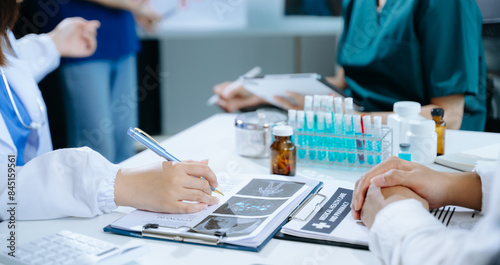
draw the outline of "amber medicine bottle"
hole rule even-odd
[[[294,176],[296,171],[296,148],[294,144],[291,139],[291,137],[293,134],[293,130],[291,126],[284,125],[280,125],[273,128],[274,141],[270,148],[271,150],[271,173],[276,174],[288,176]]]
[[[444,110],[440,108],[433,108],[431,112],[432,117],[435,122],[436,126],[437,140],[437,155],[443,155],[444,153],[445,141],[445,134],[446,124],[444,120],[443,119],[444,114]]]

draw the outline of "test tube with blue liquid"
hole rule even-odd
[[[322,124],[320,125],[319,116],[322,110],[321,107],[322,100],[322,96],[320,95],[314,95],[313,97],[313,101],[314,123],[314,131],[313,129],[315,147],[319,148],[320,150],[322,147],[322,134],[324,130],[324,114],[322,120]],[[320,152],[316,153],[318,160],[323,160],[321,159],[320,158]],[[321,133],[320,131],[320,127],[321,125]],[[324,160],[324,155],[323,158]]]
[[[328,159],[330,162],[334,162],[336,158],[336,153],[331,150],[335,150],[334,144],[335,128],[333,112],[333,97],[331,96],[327,96],[323,99],[325,106],[325,133],[328,137],[327,136],[326,145],[328,150]]]
[[[306,127],[306,132],[310,135],[307,135],[307,145],[309,149],[308,153],[309,157],[310,160],[314,161],[316,158],[317,151],[315,150],[316,146],[316,136],[313,135],[315,131],[315,120],[314,118],[315,116],[313,111],[307,111],[305,112],[306,118],[306,123],[305,121]]]
[[[356,143],[354,137],[354,132],[352,122],[352,115],[348,114],[344,114],[345,130],[345,135],[349,138],[346,138],[345,143],[345,147],[348,152],[347,155],[347,160],[350,164],[354,164],[356,160],[356,153],[355,155],[356,149]]]
[[[353,107],[353,98],[348,97],[347,99],[346,97],[344,101],[345,105],[345,114],[347,114],[351,115],[351,118],[354,114]]]
[[[297,134],[297,143],[298,155],[299,159],[305,159],[306,157],[306,152],[305,148],[307,148],[307,140],[305,135],[302,134],[306,131],[305,122],[305,115],[304,111],[300,110],[298,111],[297,112],[297,117],[296,124],[298,133]]]
[[[377,153],[381,153],[382,149],[381,150],[382,144],[382,117],[380,116],[376,116],[373,118],[374,122],[373,132],[374,140],[374,151]],[[377,164],[381,163],[382,159],[382,155],[375,155],[375,163]]]
[[[373,151],[372,130],[371,119],[372,118],[368,115],[362,117],[363,121],[364,135],[366,140],[365,141],[365,149],[367,153],[372,153]],[[369,165],[373,165],[374,163],[374,158],[372,154],[367,154],[366,157],[366,161]]]
[[[364,149],[363,142],[362,138],[363,136],[361,124],[361,116],[359,115],[354,115],[353,118],[353,122],[355,131],[356,141],[356,149],[358,153],[358,156],[357,154],[359,164],[364,164],[365,162],[364,153],[363,155]]]
[[[316,138],[316,145],[319,149],[323,149],[318,151],[317,157],[319,161],[323,161],[326,157],[326,151],[323,151],[326,149],[325,120],[325,113],[320,111],[317,115],[317,128],[316,132],[318,136]]]
[[[335,120],[335,127],[336,135],[340,137],[335,138],[335,148],[341,151],[336,153],[336,158],[337,162],[343,162],[345,154],[343,153],[345,145],[345,140],[341,137],[343,136],[345,135],[344,120],[343,113],[344,113],[343,102],[343,98],[341,97],[335,97],[334,100],[335,112],[334,116]]]
[[[294,144],[297,144],[295,140],[297,129],[297,110],[291,109],[289,110],[288,111],[288,125],[292,127],[293,129],[294,134],[291,139]]]
[[[345,144],[345,142],[343,136],[344,136],[343,119],[343,115],[338,113],[335,113],[334,118],[335,116],[335,121],[336,133],[337,137],[335,137],[334,144],[335,149],[339,151],[337,152],[336,153],[336,161],[340,163],[343,163],[345,156],[344,150]]]

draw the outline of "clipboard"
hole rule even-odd
[[[323,182],[318,182],[318,184],[314,187],[306,198],[293,210],[291,215],[280,223],[275,230],[271,232],[267,238],[259,246],[255,247],[242,246],[233,244],[221,242],[225,235],[224,233],[216,232],[213,234],[200,232],[193,228],[184,226],[176,228],[164,227],[157,224],[145,224],[140,232],[116,228],[109,225],[103,228],[103,231],[132,237],[165,241],[174,242],[197,245],[202,245],[211,247],[215,247],[254,252],[259,252],[281,229],[299,209],[301,209],[303,204],[307,204],[310,200],[313,197],[320,191],[323,186]],[[179,228],[185,228],[190,229],[187,231],[179,230]]]
[[[245,89],[274,105],[280,107],[282,106],[274,99],[274,96],[278,96],[290,99],[286,92],[289,91],[304,95],[327,95],[334,92],[344,98],[349,96],[344,91],[329,83],[322,75],[315,73],[300,73],[298,74],[280,74],[268,75],[252,78],[243,78],[243,84]],[[359,102],[354,99],[353,102],[353,107],[358,111],[363,111],[364,107]]]
[[[254,248],[252,247],[240,246],[221,242],[223,235],[210,235],[204,234],[196,235],[196,233],[170,233],[172,232],[165,233],[162,228],[154,224],[148,224],[144,226],[142,232],[138,232],[130,231],[114,228],[109,225],[103,228],[103,231],[138,238],[150,239],[164,241],[181,243],[195,245],[202,245],[210,247],[216,247],[237,250],[254,252],[258,252],[279,232],[281,228],[287,221],[286,219],[281,225],[277,227],[265,241],[259,246]]]
[[[300,207],[295,210],[293,214],[289,217],[289,221],[293,220],[297,220],[301,222],[307,223],[324,207],[327,200],[331,200],[333,196],[330,197],[320,193],[316,193],[308,198]],[[362,250],[369,250],[369,247],[367,245],[345,242],[340,241],[336,240],[332,240],[318,239],[309,237],[286,234],[280,231],[273,237],[277,239],[284,240],[307,243],[326,245],[351,248]],[[314,197],[322,197],[321,201],[318,202],[310,207],[307,206],[314,202]],[[306,217],[298,217],[306,208],[311,208],[311,211],[303,213],[302,216]]]

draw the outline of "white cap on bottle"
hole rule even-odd
[[[393,111],[401,116],[414,116],[418,115],[421,111],[421,104],[417,102],[407,101],[402,101],[394,103],[393,107]]]
[[[285,125],[279,125],[274,127],[273,128],[273,135],[278,136],[285,137],[293,135],[293,129],[291,126]]]

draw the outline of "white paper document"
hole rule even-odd
[[[326,196],[325,202],[323,201],[319,210],[312,212],[314,209],[310,208],[320,202],[311,201],[308,205],[309,207],[303,208],[298,215],[282,228],[281,232],[285,234],[301,237],[323,240],[341,242],[368,246],[368,230],[362,222],[356,221],[352,218],[351,212],[352,189],[341,187],[328,182],[319,193]],[[319,195],[314,199],[319,200]]]
[[[332,241],[359,245],[368,246],[369,236],[369,231],[361,221],[354,220],[351,214],[352,187],[340,185],[335,182],[326,182],[324,188],[319,192],[327,198],[317,207],[322,199],[319,195],[312,200],[288,223],[281,230],[282,233],[294,236],[322,240]],[[429,212],[446,226],[453,229],[471,229],[480,217],[474,210],[455,206],[446,206],[438,209],[433,209]]]
[[[463,171],[472,171],[475,167],[480,166],[494,165],[498,162],[500,146],[500,143],[498,143],[474,149],[463,151],[458,153],[448,154],[442,156],[438,156],[435,161],[435,163]]]
[[[193,214],[166,214],[149,212],[137,210],[111,224],[113,228],[141,233],[144,225],[149,224],[159,225],[163,229],[170,229],[178,231],[211,235],[223,233],[222,242],[241,246],[254,247],[260,246],[288,217],[291,213],[312,191],[320,182],[313,180],[286,177],[274,175],[243,176],[232,177],[229,182],[219,186],[226,196],[218,196],[220,200],[219,204],[208,207],[201,212]]]

